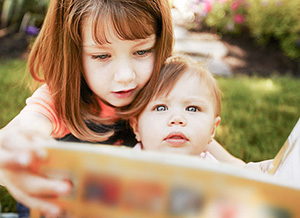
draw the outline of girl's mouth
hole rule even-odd
[[[116,97],[122,99],[130,97],[133,93],[135,89],[131,89],[127,90],[121,91],[112,92]]]

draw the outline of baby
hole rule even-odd
[[[171,57],[166,62],[162,69],[156,86],[149,102],[145,102],[145,106],[130,122],[137,139],[140,143],[137,144],[134,149],[138,149],[159,151],[193,155],[198,155],[202,158],[217,161],[210,153],[206,151],[206,146],[211,143],[215,135],[216,129],[221,120],[220,115],[221,104],[220,93],[217,83],[212,74],[203,66],[191,60],[181,57]]]

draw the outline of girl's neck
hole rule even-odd
[[[101,112],[100,116],[103,118],[110,118],[108,117],[116,118],[115,108],[106,104],[98,98],[98,102],[101,108]]]

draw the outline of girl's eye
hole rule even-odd
[[[92,57],[93,59],[97,59],[104,60],[110,57],[110,55],[106,54],[102,54],[104,55],[93,55]]]
[[[186,109],[186,111],[193,112],[198,112],[199,110],[199,108],[195,106],[188,106]]]
[[[154,107],[154,111],[166,111],[167,109],[168,108],[164,105],[159,105]]]
[[[145,56],[151,52],[153,50],[151,49],[149,50],[143,50],[137,51],[133,54],[135,54],[139,56]]]

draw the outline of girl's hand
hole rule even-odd
[[[7,189],[13,197],[23,204],[30,208],[39,210],[42,214],[53,217],[57,217],[61,211],[60,207],[55,203],[57,196],[68,195],[71,191],[72,187],[70,183],[64,181],[47,179],[35,174],[29,172],[25,170],[17,170],[7,169],[1,171],[0,177],[2,177],[2,183]]]
[[[34,160],[44,160],[47,156],[46,151],[41,147],[35,145],[38,138],[32,136],[32,133],[26,134],[19,133],[3,130],[1,130],[0,135],[0,168],[25,168],[29,167]]]
[[[57,196],[65,195],[71,192],[72,187],[68,182],[56,180],[51,180],[38,175],[35,171],[35,166],[39,164],[47,159],[47,154],[44,148],[38,145],[44,144],[50,140],[54,140],[49,138],[46,140],[36,136],[32,131],[23,133],[16,131],[12,132],[4,129],[0,133],[0,184],[6,187],[6,188],[15,199],[30,208],[39,210],[43,214],[53,217],[59,216],[60,208],[55,202]]]
[[[0,132],[0,185],[6,186],[6,188],[15,199],[30,208],[39,210],[46,215],[57,216],[60,211],[59,207],[55,201],[57,196],[70,193],[72,186],[67,182],[48,179],[36,174],[34,170],[34,166],[47,158],[47,154],[44,148],[39,145],[48,140],[53,140],[50,136],[52,129],[52,123],[45,117],[39,113],[31,112],[26,112],[20,114],[15,118],[5,127]]]

